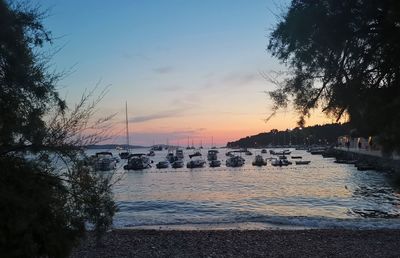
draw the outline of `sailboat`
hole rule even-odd
[[[213,137],[212,135],[211,142],[211,149],[217,149],[216,145],[215,147],[213,141]]]
[[[129,135],[128,122],[127,105],[127,101],[126,103],[126,138],[127,144],[124,152],[120,152],[119,155],[121,159],[128,159],[130,155],[129,146]]]

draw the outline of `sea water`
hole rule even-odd
[[[269,161],[267,166],[259,167],[252,166],[253,157],[262,151],[258,149],[249,149],[254,155],[241,154],[246,160],[245,166],[237,168],[225,167],[226,153],[231,149],[219,149],[218,158],[223,162],[220,168],[210,168],[207,163],[203,168],[157,169],[155,165],[159,160],[164,160],[167,154],[166,150],[156,152],[156,156],[150,157],[154,162],[151,168],[138,171],[125,171],[122,166],[127,162],[122,159],[114,173],[115,184],[113,191],[119,209],[114,219],[114,228],[206,228],[210,229],[229,228],[347,228],[355,229],[400,228],[400,193],[390,185],[388,173],[373,171],[359,171],[352,165],[334,163],[334,159],[310,154],[305,151],[291,149],[291,156],[302,156],[304,160],[311,160],[310,165],[296,165],[293,159],[293,165],[285,167],[273,167]],[[188,154],[192,154],[194,150],[184,150],[185,164],[189,159]],[[148,153],[149,149],[134,149],[133,153]],[[202,152],[203,158],[207,160],[207,149],[197,150]],[[271,158],[271,154],[262,154],[264,158]],[[118,155],[117,151],[113,151],[114,155]],[[93,154],[96,150],[89,150]]]

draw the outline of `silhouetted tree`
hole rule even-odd
[[[102,96],[91,102],[92,92],[86,93],[74,108],[69,109],[56,91],[56,84],[60,76],[49,71],[48,57],[39,51],[43,45],[51,42],[51,35],[42,25],[43,16],[39,9],[4,0],[0,0],[0,208],[0,253],[2,257],[67,257],[72,247],[85,232],[86,223],[93,224],[96,233],[102,234],[111,224],[116,209],[111,192],[111,175],[96,174],[85,162],[85,157],[80,146],[94,143],[102,139],[101,133],[108,129],[105,123],[107,118],[91,122],[95,106]],[[86,131],[101,128],[100,134]]]
[[[288,10],[271,34],[268,48],[272,53],[276,57],[289,67],[289,72],[276,83],[279,87],[270,94],[275,103],[275,109],[287,106],[289,102],[293,102],[295,108],[300,114],[299,124],[303,126],[305,117],[309,115],[310,110],[320,106],[327,115],[335,116],[338,120],[347,113],[351,124],[361,136],[379,135],[380,141],[386,150],[400,150],[400,45],[400,2],[395,0],[365,0],[351,1],[322,0],[318,1],[293,0]]]

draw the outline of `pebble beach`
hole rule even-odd
[[[86,239],[71,253],[71,258],[84,257],[400,257],[400,230],[353,230],[331,229],[291,230],[150,230],[124,229],[111,231],[105,235],[100,244],[96,244],[92,235],[88,235]]]

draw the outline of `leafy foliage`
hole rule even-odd
[[[0,214],[0,253],[6,257],[67,257],[73,246],[84,234],[88,224],[92,224],[98,237],[110,227],[116,209],[111,190],[113,174],[96,174],[91,167],[86,165],[86,158],[81,147],[88,144],[93,144],[104,139],[109,128],[107,123],[110,117],[92,121],[96,105],[107,92],[102,91],[97,99],[91,101],[94,91],[84,93],[80,102],[70,109],[57,93],[56,84],[62,75],[49,72],[48,59],[40,50],[43,45],[51,42],[51,35],[42,25],[43,14],[38,9],[12,2],[0,0],[0,169],[0,204],[2,208]]]
[[[275,103],[275,108],[283,107],[291,101],[300,114],[300,125],[304,124],[304,117],[308,116],[311,109],[319,107],[328,115],[335,117],[339,120],[344,114],[348,114],[351,125],[358,130],[361,135],[380,135],[381,142],[387,150],[400,149],[400,115],[398,111],[400,107],[400,45],[398,41],[400,37],[400,2],[393,0],[384,0],[380,1],[372,0],[347,1],[325,0],[317,1],[293,0],[288,11],[277,25],[271,35],[268,48],[273,55],[289,66],[290,72],[279,85],[278,89],[270,94]]]
[[[241,147],[239,148],[265,147],[270,145],[274,146],[293,145],[322,145],[329,144],[331,145],[336,144],[338,137],[349,133],[350,129],[348,124],[327,124],[325,125],[317,125],[303,128],[297,127],[292,130],[278,131],[277,129],[273,129],[269,132],[262,133],[255,135],[242,138],[236,141],[227,143],[227,147]]]

